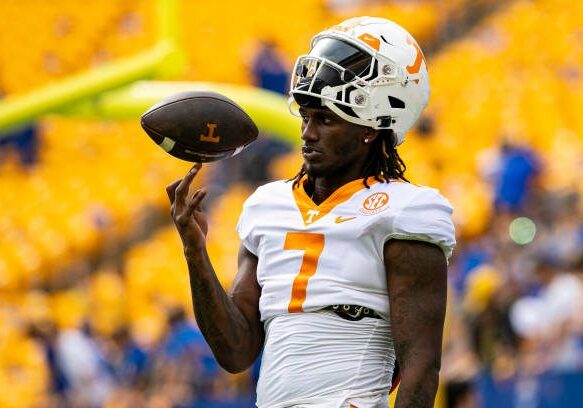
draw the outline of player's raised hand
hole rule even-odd
[[[200,163],[196,163],[182,179],[179,179],[167,186],[166,189],[171,205],[171,215],[182,240],[185,249],[198,250],[202,249],[206,244],[206,235],[208,230],[208,226],[206,214],[202,211],[201,204],[207,193],[205,189],[198,189],[191,195],[189,194],[190,186],[202,166]]]

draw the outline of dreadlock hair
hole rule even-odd
[[[389,182],[393,179],[401,180],[406,182],[410,182],[404,175],[406,168],[405,164],[399,155],[395,147],[396,142],[396,138],[392,129],[381,129],[378,136],[373,142],[366,163],[366,165],[361,175],[365,187],[369,188],[366,178],[373,177],[380,182]],[[297,187],[303,177],[307,173],[303,164],[300,170],[293,178],[288,180],[293,182],[293,188]],[[311,182],[308,176],[308,183],[312,183]]]

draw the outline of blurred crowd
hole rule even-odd
[[[500,158],[491,175],[495,209],[485,232],[476,237],[459,240],[450,268],[451,299],[443,362],[443,373],[451,407],[476,407],[479,390],[478,384],[481,376],[486,375],[499,382],[519,378],[532,378],[545,373],[583,373],[583,231],[583,203],[578,191],[568,189],[554,192],[541,188],[539,175],[543,170],[535,153],[522,147],[503,145],[499,151]]]
[[[49,392],[44,399],[37,402],[40,407],[61,407],[65,406],[80,407],[208,407],[251,406],[253,396],[250,376],[231,377],[219,367],[196,325],[186,315],[183,307],[174,307],[167,310],[168,331],[156,344],[146,347],[139,344],[133,339],[128,327],[120,327],[109,337],[98,336],[93,333],[90,325],[85,324],[78,328],[59,330],[48,320],[29,325],[29,335],[43,351],[48,366],[49,382]]]

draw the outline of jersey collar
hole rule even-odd
[[[296,186],[292,187],[293,195],[298,208],[302,216],[305,226],[312,224],[329,213],[335,207],[351,198],[354,194],[364,189],[363,178],[357,179],[349,182],[340,187],[321,203],[317,206],[308,195],[304,188],[304,184],[308,177],[304,176]],[[379,181],[373,176],[367,178],[367,184],[371,186]]]

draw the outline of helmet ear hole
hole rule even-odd
[[[405,104],[402,100],[392,96],[388,96],[389,101],[391,108],[401,109],[405,109]]]

